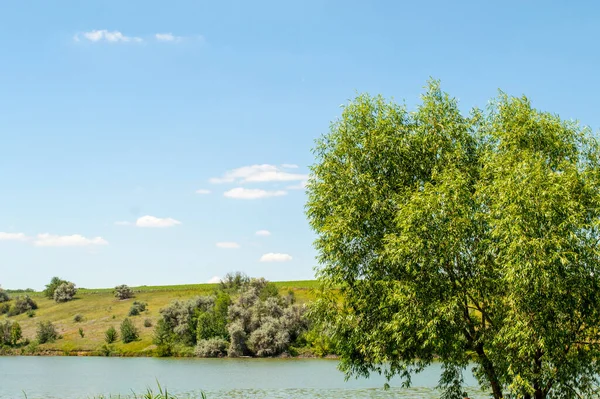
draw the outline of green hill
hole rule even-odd
[[[127,344],[117,342],[111,345],[112,352],[130,356],[151,356],[155,347],[152,342],[154,327],[160,316],[159,310],[175,300],[180,300],[209,294],[217,288],[219,284],[189,284],[191,285],[149,286],[131,287],[135,294],[134,298],[123,300],[115,298],[113,288],[99,289],[90,289],[80,288],[72,302],[58,303],[45,297],[42,292],[29,292],[28,295],[37,302],[38,308],[32,318],[25,314],[7,318],[11,321],[17,321],[21,326],[24,338],[34,342],[38,323],[42,321],[49,321],[53,323],[62,337],[54,342],[38,345],[34,343],[22,348],[13,349],[12,354],[96,355],[103,353],[105,331],[112,325],[118,331],[121,323],[128,315],[131,304],[135,301],[147,302],[147,310],[140,315],[129,317],[140,331],[140,340]],[[313,299],[313,290],[316,286],[316,281],[289,281],[285,282],[274,282],[281,295],[286,295],[289,291],[293,291],[298,302],[304,303]],[[83,319],[79,322],[74,321],[75,315],[81,315]],[[152,327],[144,327],[145,320],[149,320]],[[0,321],[7,319],[6,315],[2,315]],[[83,331],[83,338],[79,332],[80,327]],[[12,297],[23,294],[13,293]]]

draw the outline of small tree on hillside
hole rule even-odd
[[[55,276],[51,279],[50,283],[45,286],[46,287],[44,291],[43,292],[46,297],[50,299],[54,299],[54,293],[57,288],[62,284],[67,282],[67,281]]]
[[[38,322],[37,332],[36,333],[36,337],[39,343],[42,344],[49,342],[53,342],[60,337],[54,325],[49,321]]]
[[[8,316],[13,316],[28,312],[34,310],[38,308],[37,303],[27,295],[21,297],[16,297],[13,304],[10,308],[8,312]]]
[[[4,345],[8,346],[12,346],[16,345],[18,341],[22,338],[22,331],[19,323],[15,322],[11,322],[8,320],[3,321],[5,322],[0,322],[0,346]]]
[[[5,290],[4,290],[0,288],[0,303],[7,302],[11,299],[10,298]]]
[[[132,289],[128,286],[124,284],[116,287],[115,288],[115,297],[116,297],[120,300],[122,300],[134,297],[134,293]]]
[[[121,324],[120,329],[121,335],[121,339],[123,343],[129,343],[134,341],[138,339],[139,335],[138,330],[130,319],[125,318]]]
[[[105,333],[105,342],[109,344],[111,344],[115,342],[118,338],[118,334],[114,326],[112,326],[108,328]]]
[[[130,308],[128,316],[136,316],[141,314],[142,312],[146,311],[147,303],[145,302],[134,301]]]
[[[60,285],[56,288],[54,292],[53,297],[55,301],[60,303],[65,302],[72,300],[75,295],[77,291],[74,283],[70,282],[65,282]]]

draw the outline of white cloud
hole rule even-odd
[[[132,224],[131,222],[127,221],[118,221],[114,223],[115,225],[122,226],[127,226]]]
[[[218,276],[214,276],[206,282],[209,284],[216,284],[221,282],[223,280]]]
[[[287,186],[286,189],[293,190],[303,190],[306,188],[307,182],[308,181],[301,181],[300,183],[293,185]]]
[[[278,190],[270,191],[259,189],[249,189],[238,187],[227,191],[223,194],[225,197],[237,199],[259,199],[263,198],[283,196],[287,194],[287,192],[282,190]]]
[[[298,165],[294,164],[282,164],[281,167],[284,168],[293,169],[297,169],[298,167]]]
[[[218,248],[227,249],[235,249],[240,248],[240,245],[238,243],[234,242],[217,242],[216,245]]]
[[[171,33],[156,33],[154,36],[157,41],[162,42],[178,42],[184,39],[180,36],[176,36]]]
[[[171,227],[182,224],[181,222],[172,218],[160,218],[148,215],[138,218],[135,224],[139,227],[162,228],[167,227]]]
[[[210,194],[211,192],[211,190],[205,189],[200,189],[196,190],[196,193],[198,194],[207,195],[205,194]]]
[[[256,231],[255,235],[260,236],[270,236],[271,234],[271,232],[267,230],[260,230]]]
[[[0,241],[7,241],[11,240],[18,241],[23,241],[27,240],[27,236],[23,233],[12,233],[0,232]]]
[[[54,247],[80,246],[101,245],[108,245],[107,241],[101,237],[87,238],[78,234],[63,236],[54,235],[48,233],[38,234],[33,244],[37,246]]]
[[[254,165],[237,168],[226,172],[222,177],[212,178],[208,181],[214,184],[223,183],[230,183],[237,182],[241,183],[264,182],[300,181],[307,180],[309,175],[288,172],[277,166],[268,164],[263,164],[261,165]]]
[[[282,262],[291,261],[293,257],[288,254],[278,253],[267,253],[263,255],[262,255],[260,259],[261,262]]]
[[[93,31],[79,33],[74,36],[75,41],[80,41],[83,39],[92,42],[107,42],[114,43],[123,42],[125,43],[130,42],[139,43],[143,41],[143,39],[139,37],[127,36],[123,34],[119,31],[97,30],[91,30]]]

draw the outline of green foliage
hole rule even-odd
[[[130,319],[125,318],[120,326],[120,331],[121,339],[123,343],[129,343],[134,341],[139,338],[139,334],[138,330]]]
[[[15,346],[22,337],[22,331],[20,325],[16,322],[12,322],[8,320],[0,321],[0,347],[5,346]]]
[[[39,322],[37,326],[36,337],[39,344],[45,344],[43,343],[53,342],[59,338],[59,335],[54,325],[49,321],[43,321]]]
[[[267,283],[262,289],[260,293],[259,298],[264,301],[268,298],[272,297],[276,297],[279,296],[279,293],[276,285],[270,282],[267,282]]]
[[[77,291],[74,283],[70,282],[63,282],[55,288],[53,295],[54,300],[59,303],[67,302],[73,299]]]
[[[7,302],[10,300],[10,297],[9,297],[7,292],[4,290],[0,288],[0,303]]]
[[[31,309],[27,310],[26,313],[27,317],[32,318],[35,316],[35,310]]]
[[[46,287],[44,291],[43,292],[46,297],[50,299],[54,299],[54,294],[56,290],[61,284],[68,283],[68,281],[60,279],[59,277],[53,277],[50,282],[50,283],[45,286]]]
[[[180,343],[184,345],[192,346],[196,344],[197,340],[197,327],[199,315],[213,308],[215,300],[214,296],[201,296],[185,301],[178,300],[174,301],[168,306],[160,310],[161,318],[156,328],[154,340],[157,345],[165,345],[169,343]]]
[[[489,390],[494,398],[567,398],[592,396],[600,370],[597,328],[600,322],[600,150],[588,130],[534,109],[526,98],[514,98],[501,94],[485,112],[477,110],[463,117],[455,100],[442,93],[437,82],[431,82],[416,113],[378,97],[362,95],[345,107],[341,117],[317,143],[308,192],[307,212],[311,226],[319,234],[316,243],[320,264],[318,275],[325,288],[313,309],[323,331],[329,332],[345,373],[359,375],[382,371],[388,377],[398,374],[410,382],[410,372],[418,372],[436,359],[444,365],[439,383],[445,398],[460,398],[463,370],[474,361],[474,372],[482,388]]]
[[[247,343],[248,335],[245,330],[242,320],[237,320],[228,324],[228,330],[230,337],[230,341],[228,351],[228,356],[233,357],[237,357],[245,355],[248,353]]]
[[[167,307],[160,310],[161,318],[154,329],[154,342],[157,346],[157,354],[162,355],[172,353],[175,347],[178,351],[196,345],[195,353],[199,356],[221,356],[227,354],[232,357],[245,355],[272,356],[285,352],[289,347],[307,328],[304,306],[294,305],[294,298],[290,295],[284,298],[279,297],[277,285],[269,282],[263,278],[247,279],[239,273],[224,280],[229,283],[209,296],[197,297],[188,301],[174,301]],[[228,293],[238,291],[234,302]],[[223,342],[227,342],[226,348],[222,347]]]
[[[27,295],[20,297],[22,296],[17,296],[14,301],[8,312],[8,316],[13,316],[25,313],[31,310],[37,309],[37,303]]]
[[[163,318],[159,319],[154,330],[153,343],[157,345],[157,347],[165,349],[165,352],[170,352],[170,349],[169,349],[176,340],[175,335],[169,322]]]
[[[117,330],[113,327],[115,326],[112,326],[108,328],[105,333],[105,339],[104,339],[107,344],[111,344],[117,341],[118,337],[118,335]]]
[[[108,344],[103,344],[98,351],[99,355],[102,356],[106,356],[106,357],[110,356],[112,352],[112,348],[107,345]],[[116,334],[116,329],[115,332]]]
[[[250,281],[250,278],[242,272],[237,271],[235,272],[231,272],[226,274],[220,283],[220,289],[227,292],[231,293],[239,291],[242,286]]]
[[[134,293],[132,289],[128,286],[124,284],[116,287],[115,288],[115,297],[116,297],[120,300],[122,300],[134,297]]]
[[[78,330],[78,332],[81,338],[84,338],[85,334],[84,335],[84,330],[80,327]]]
[[[306,334],[302,336],[303,341],[307,344],[313,354],[319,357],[322,357],[330,354],[334,354],[334,346],[331,340],[330,335],[326,334],[320,329],[312,328],[306,332]]]
[[[4,303],[0,303],[0,315],[4,314],[8,314],[11,306],[10,305],[9,303],[5,302]]]
[[[197,327],[196,329],[197,341],[205,340],[218,337],[225,339],[228,339],[228,334],[226,326],[228,309],[231,302],[230,296],[224,292],[218,292],[215,298],[213,307],[204,311],[200,311],[197,317]]]
[[[262,279],[253,279],[241,288],[239,295],[229,308],[228,315],[230,322],[228,329],[230,340],[228,355],[232,357],[245,355],[264,356],[273,356],[285,352],[288,348],[307,328],[307,323],[304,306],[292,305],[290,301],[273,294],[270,288],[271,283]]]
[[[212,338],[199,340],[196,346],[195,351],[196,356],[203,357],[223,357],[227,355],[227,349],[229,345],[228,341],[220,337],[214,337]]]
[[[146,302],[142,302],[134,301],[130,308],[128,315],[131,316],[135,316],[139,315],[146,310],[147,304]]]
[[[145,319],[144,322],[144,327],[148,328],[151,327],[152,327],[152,321],[149,319]]]
[[[10,341],[13,346],[17,344],[18,342],[22,337],[22,330],[19,324],[20,323],[15,322],[11,325],[10,334]]]
[[[76,314],[73,319],[74,322],[77,323],[82,322],[84,319],[83,315],[79,314]]]

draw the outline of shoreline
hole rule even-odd
[[[286,353],[277,356],[265,357],[242,356],[236,357],[229,357],[225,356],[219,357],[203,357],[188,355],[157,356],[155,353],[141,352],[136,353],[132,352],[122,353],[117,351],[105,354],[97,350],[78,350],[68,351],[56,349],[45,349],[37,352],[27,353],[21,350],[8,353],[0,350],[0,357],[17,357],[21,356],[30,357],[100,357],[133,358],[146,358],[183,359],[183,358],[190,359],[259,359],[320,359],[337,360],[340,356],[332,355],[319,356],[312,354],[301,354],[296,356],[292,356]]]

